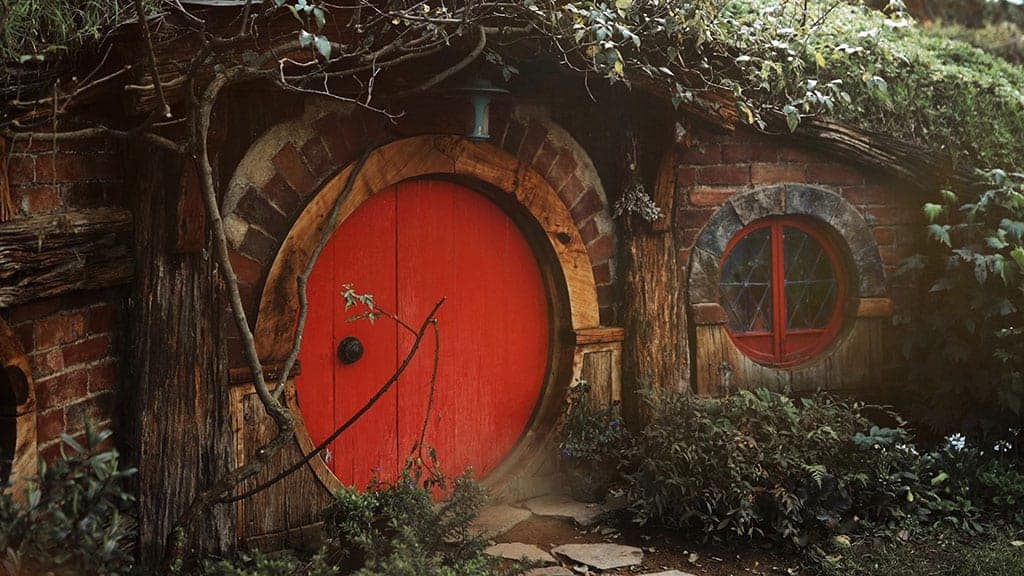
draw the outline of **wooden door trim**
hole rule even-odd
[[[25,496],[26,481],[37,473],[37,439],[35,395],[31,369],[26,355],[13,332],[4,321],[0,318],[0,369],[6,373],[8,379],[17,380],[9,383],[16,388],[13,391],[17,400],[15,419],[15,451],[10,476],[9,493],[19,501]]]
[[[556,282],[552,321],[566,325],[553,326],[548,378],[534,414],[522,438],[502,464],[489,475],[484,483],[500,491],[509,478],[523,476],[541,467],[542,447],[550,442],[573,371],[572,360],[583,343],[575,343],[573,335],[600,327],[596,283],[587,249],[569,209],[550,184],[529,165],[493,145],[450,135],[426,135],[407,138],[383,145],[370,153],[341,206],[337,227],[372,195],[404,181],[425,177],[456,178],[507,194],[545,233],[547,246],[534,248],[542,270],[555,268],[546,283]],[[329,213],[354,168],[351,163],[322,187],[300,213],[273,261],[261,296],[254,335],[261,360],[268,365],[283,361],[291,345],[298,303],[294,278],[307,262],[328,221]],[[296,418],[296,440],[306,454],[315,447],[305,427],[291,383],[285,397]],[[320,458],[309,463],[316,476],[330,491],[342,486]]]

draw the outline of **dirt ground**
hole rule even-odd
[[[547,551],[560,544],[609,542],[637,546],[644,550],[643,566],[609,572],[605,574],[644,574],[674,569],[700,576],[793,575],[812,575],[811,571],[801,567],[799,560],[768,548],[753,546],[738,547],[734,545],[728,547],[702,543],[678,535],[629,529],[621,532],[601,523],[589,528],[578,528],[572,521],[546,517],[532,516],[494,540],[498,542],[517,542],[533,544]]]

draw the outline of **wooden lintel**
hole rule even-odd
[[[229,369],[229,381],[231,385],[237,385],[250,384],[254,383],[254,379],[252,371],[249,367],[238,367]],[[277,380],[280,376],[282,366],[279,364],[263,365],[263,371],[265,380],[269,382]],[[300,362],[296,361],[289,375],[290,379],[301,373]]]
[[[583,329],[575,331],[575,345],[614,343],[622,342],[624,338],[624,332],[623,328],[615,327],[601,327],[597,328]]]
[[[893,316],[893,306],[892,301],[888,298],[860,298],[858,301],[856,315],[859,318],[886,318]]]
[[[132,251],[132,215],[128,210],[107,208],[62,214],[20,218],[0,223],[0,308],[7,307],[76,290],[103,288],[127,283],[131,280],[134,270]]]

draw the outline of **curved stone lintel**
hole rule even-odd
[[[759,219],[779,215],[802,215],[817,219],[832,228],[845,244],[856,273],[856,297],[865,298],[885,296],[886,290],[884,269],[878,248],[870,227],[857,209],[838,194],[820,187],[803,184],[788,184],[760,188],[734,196],[709,219],[695,242],[695,249],[691,255],[688,288],[691,304],[718,302],[718,264],[730,239],[744,226]]]

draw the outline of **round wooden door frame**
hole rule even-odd
[[[511,478],[532,472],[547,460],[542,450],[551,440],[572,373],[572,362],[576,351],[575,332],[600,326],[596,285],[587,250],[568,208],[547,181],[529,166],[495,146],[450,135],[415,136],[386,144],[370,152],[341,207],[338,226],[373,194],[406,180],[428,177],[454,177],[504,193],[543,230],[548,246],[533,246],[547,286],[559,292],[552,295],[551,357],[546,381],[538,404],[523,436],[502,463],[483,480],[485,485],[498,488]],[[301,212],[274,259],[261,296],[254,335],[261,360],[267,365],[282,362],[291,346],[298,303],[295,278],[307,262],[326,225],[330,211],[354,167],[350,164],[321,188]],[[295,387],[290,380],[285,397],[296,419],[296,438],[301,450],[307,454],[315,447],[306,429],[296,399]],[[315,458],[309,463],[321,483],[332,492],[342,485],[321,459]]]
[[[16,431],[14,459],[12,463],[10,493],[20,501],[25,495],[24,489],[27,480],[37,473],[37,438],[34,384],[30,367],[25,353],[14,334],[5,322],[0,318],[0,367],[9,377],[13,375],[19,377],[22,389],[13,391],[18,399],[15,427]]]

